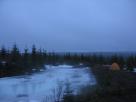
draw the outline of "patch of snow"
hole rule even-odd
[[[136,68],[135,67],[133,72],[136,72]]]
[[[0,63],[4,66],[5,66],[7,62],[5,61],[1,61]]]
[[[78,64],[81,65],[83,65],[83,63]]]
[[[8,63],[5,61],[0,62],[3,64],[4,64]]]
[[[62,65],[58,65],[57,67],[62,68],[72,68],[74,66],[68,65],[64,65],[66,64]]]
[[[57,99],[57,95],[59,94],[63,94],[66,87],[66,84],[69,83],[70,87],[73,92],[73,94],[78,94],[78,93],[83,86],[93,85],[97,83],[93,74],[90,75],[90,71],[89,68],[75,68],[74,70],[73,66],[66,65],[52,66],[47,65],[45,71],[41,73],[30,75],[18,77],[2,78],[0,80],[0,98],[1,102],[42,102],[44,101],[49,102],[53,102]],[[62,93],[58,93],[61,91],[62,91]]]
[[[36,69],[32,69],[32,71],[36,71]]]

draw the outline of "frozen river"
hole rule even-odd
[[[90,85],[95,85],[96,83],[96,81],[94,75],[90,72],[89,68],[73,68],[73,67],[68,65],[64,65],[54,66],[46,65],[46,70],[40,73],[34,74],[33,75],[17,77],[3,78],[0,79],[0,102],[54,102],[55,100],[59,100],[65,92],[67,87],[73,94],[78,94],[81,88]]]

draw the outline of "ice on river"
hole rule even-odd
[[[89,68],[73,68],[72,66],[66,65],[62,65],[56,66],[46,65],[46,70],[40,73],[35,74],[27,76],[15,77],[1,78],[0,81],[0,102],[54,102],[54,100],[56,100],[60,97],[62,97],[62,95],[65,91],[66,87],[69,86],[71,91],[74,93],[72,94],[78,94],[78,93],[80,89],[81,88],[85,86],[92,85],[96,84],[96,81],[94,75],[90,72]]]

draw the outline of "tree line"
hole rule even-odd
[[[109,56],[98,54],[99,55],[95,54],[89,54],[91,55],[82,54],[72,54],[71,56],[70,52],[68,55],[68,53],[63,56],[66,62],[67,61],[68,61],[72,63],[72,62],[75,63],[82,63],[93,66],[96,65],[111,65],[113,63],[118,63],[121,69],[126,68],[128,70],[132,70],[130,71],[134,70],[132,69],[136,67],[136,55],[131,55],[126,57],[126,56],[121,55],[117,55],[117,54]]]
[[[119,64],[121,69],[125,68],[128,70],[133,70],[134,67],[136,67],[136,56],[134,55],[130,55],[132,56],[125,57],[121,55],[103,56],[105,55],[89,54],[87,55],[83,53],[84,54],[72,53],[60,53],[50,52],[46,52],[46,50],[39,49],[38,50],[34,44],[32,47],[30,52],[26,47],[23,52],[20,51],[16,44],[14,44],[12,48],[12,49],[9,50],[3,46],[1,47],[0,52],[0,75],[1,77],[6,76],[18,75],[28,73],[33,71],[37,71],[44,67],[45,64],[56,64],[54,65],[61,64],[65,64],[63,63],[69,64],[78,65],[81,63],[83,63],[85,65],[92,65],[90,66],[97,65],[110,65],[115,62]]]
[[[16,44],[14,45],[13,46],[11,50],[6,49],[3,45],[2,48],[0,50],[0,73],[1,77],[6,76],[18,75],[23,74],[30,72],[35,68],[35,70],[40,70],[41,67],[42,69],[45,62],[46,54],[46,52],[45,51],[41,51],[41,49],[36,49],[35,45],[32,46],[32,49],[30,53],[27,48],[25,48],[23,53],[22,54]]]

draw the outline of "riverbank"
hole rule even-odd
[[[98,89],[100,89],[99,93],[100,95],[98,96],[99,100],[102,100],[110,102],[136,102],[135,98],[136,96],[136,73],[132,72],[122,71],[115,71],[109,70],[109,69],[102,66],[96,66],[92,68],[92,70],[95,75],[99,86],[98,85]]]
[[[122,71],[113,71],[108,68],[107,68],[103,66],[92,66],[91,69],[93,73],[94,74],[97,81],[97,85],[96,85],[92,88],[86,88],[87,91],[82,91],[80,95],[74,97],[74,101],[72,102],[136,102],[136,73],[132,72]],[[65,101],[68,102],[70,101]]]

